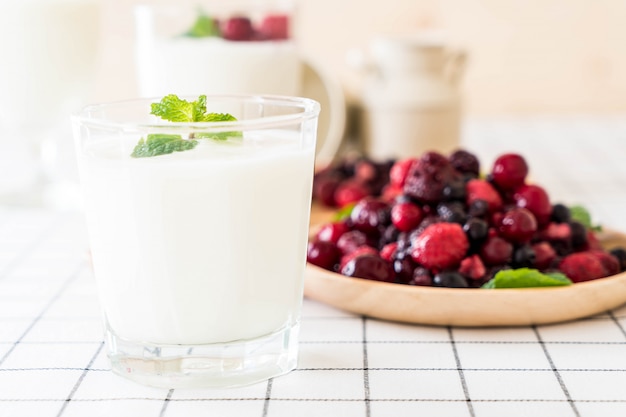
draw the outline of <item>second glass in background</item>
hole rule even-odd
[[[214,94],[272,94],[294,96],[301,95],[302,64],[292,37],[293,5],[288,1],[266,2],[220,2],[215,1],[192,5],[178,5],[162,6],[140,5],[135,8],[136,36],[136,60],[139,92],[142,97],[154,97],[172,93],[181,95]]]

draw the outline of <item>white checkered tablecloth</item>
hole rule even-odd
[[[426,416],[496,417],[506,416],[561,417],[626,416],[626,306],[595,317],[564,324],[515,328],[473,329],[397,324],[356,316],[307,300],[303,311],[299,369],[288,375],[245,388],[225,390],[167,390],[144,387],[111,374],[104,351],[97,299],[88,261],[84,226],[80,214],[36,209],[0,208],[0,417],[109,416],[122,417],[233,416],[239,417],[346,416],[353,417]],[[464,139],[467,147],[477,152],[487,165],[501,152],[516,151],[529,157],[532,179],[548,188],[554,200],[585,203],[602,223],[626,232],[626,120],[614,119],[545,119],[468,122]]]

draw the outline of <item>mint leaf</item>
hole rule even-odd
[[[570,207],[571,219],[580,223],[584,225],[588,229],[597,231],[601,231],[601,226],[592,224],[591,216],[589,212],[585,207],[579,205],[575,205]]]
[[[242,132],[238,131],[232,131],[228,132],[217,132],[213,133],[205,132],[200,132],[195,134],[195,138],[204,138],[216,140],[221,141],[225,141],[229,139],[238,138],[244,137],[243,136]]]
[[[200,96],[197,101],[191,102],[178,98],[175,94],[170,94],[161,99],[160,103],[151,103],[151,114],[158,116],[165,120],[173,122],[194,122],[206,112],[206,96]]]
[[[202,11],[199,11],[198,16],[192,26],[183,36],[195,38],[219,36],[220,34],[218,26],[216,21]]]
[[[505,288],[521,288],[538,287],[561,286],[571,285],[572,283],[564,274],[558,273],[552,273],[544,274],[535,269],[523,268],[499,271],[492,279],[482,286],[482,288],[492,289]]]
[[[141,138],[130,156],[136,158],[149,157],[172,153],[178,151],[183,151],[192,149],[199,143],[195,140],[184,140],[180,135],[164,134],[149,134],[146,140]]]
[[[356,204],[356,202],[354,202],[346,205],[339,210],[335,215],[333,219],[334,222],[342,221],[349,217],[350,216],[353,209]]]

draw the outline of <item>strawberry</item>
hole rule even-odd
[[[387,261],[392,261],[392,259],[397,250],[398,244],[397,242],[394,242],[384,245],[380,251],[380,257]]]
[[[465,258],[460,262],[459,272],[466,277],[473,280],[478,280],[484,277],[486,269],[481,259],[478,255],[472,255]]]
[[[575,283],[597,279],[607,276],[607,271],[599,257],[589,252],[577,252],[564,257],[559,264],[559,270],[562,272]]]
[[[488,210],[493,213],[501,209],[503,205],[502,198],[496,189],[487,181],[479,179],[471,179],[466,186],[467,195],[466,200],[468,206],[477,200],[484,200],[488,205]]]
[[[555,241],[558,240],[568,241],[571,237],[571,229],[569,223],[562,223],[550,222],[545,229],[540,232],[540,238],[543,240]]]
[[[415,164],[419,163],[417,159],[413,158],[408,159],[400,160],[394,163],[389,173],[390,179],[390,184],[394,186],[401,187],[404,185],[407,176],[410,168]]]
[[[413,259],[420,264],[429,269],[441,270],[454,267],[458,265],[464,257],[469,247],[469,242],[461,226],[455,223],[445,223],[443,222],[430,225],[414,240],[413,247],[410,254]]]
[[[619,260],[614,256],[609,253],[605,252],[602,250],[590,250],[589,252],[597,258],[602,264],[606,272],[606,276],[613,275],[619,273],[621,268]]]

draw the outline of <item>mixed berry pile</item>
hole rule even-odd
[[[545,272],[562,272],[573,282],[587,281],[616,274],[626,269],[626,250],[619,248],[608,251],[603,250],[592,227],[573,218],[570,208],[560,203],[553,204],[544,188],[534,183],[527,183],[528,164],[521,155],[510,153],[498,157],[485,179],[480,176],[480,163],[476,156],[464,150],[458,150],[447,156],[434,152],[428,152],[419,157],[381,164],[361,159],[330,167],[316,175],[314,183],[314,199],[323,205],[337,207],[344,218],[321,226],[309,243],[307,258],[309,263],[347,276],[401,284],[442,287],[477,288],[489,281],[498,271],[505,269],[530,268]]]
[[[218,36],[224,39],[232,41],[280,41],[289,39],[290,35],[289,31],[290,19],[288,15],[279,13],[270,13],[254,20],[249,17],[242,14],[238,14],[222,19],[212,18],[204,15],[195,23],[203,36]]]

